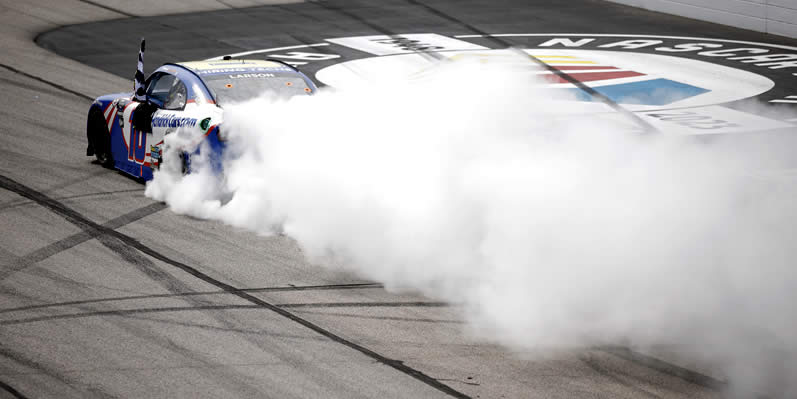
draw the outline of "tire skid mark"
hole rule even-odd
[[[448,307],[452,305],[444,302],[431,302],[417,301],[415,302],[327,302],[305,303],[294,303],[276,304],[274,305],[283,308],[326,308],[349,307]]]
[[[0,187],[32,200],[58,214],[71,223],[89,233],[114,239],[155,259],[175,267],[203,281],[268,310],[305,327],[339,344],[343,345],[394,369],[450,396],[458,398],[469,398],[469,396],[412,367],[405,365],[403,361],[388,358],[376,352],[336,334],[283,308],[261,299],[210,276],[193,267],[170,258],[142,243],[133,237],[97,224],[91,221],[76,211],[53,199],[33,189],[19,183],[7,177],[0,175]]]
[[[0,320],[0,326],[5,325],[12,325],[54,320],[81,318],[99,316],[122,316],[130,314],[143,313],[153,313],[177,311],[220,310],[249,309],[262,309],[262,307],[255,304],[245,305],[226,305],[196,304],[192,306],[182,306],[126,309],[91,311],[82,313],[74,313],[44,316],[16,319]],[[382,302],[376,303],[362,302],[352,303],[354,302],[334,303],[285,304],[274,304],[280,308],[292,308],[321,307],[328,308],[333,307],[337,308],[342,307],[437,307],[448,306],[447,304],[439,303],[413,302]]]
[[[168,291],[174,293],[182,293],[191,292],[191,287],[159,267],[151,260],[135,249],[125,244],[119,237],[106,234],[100,229],[95,229],[94,238],[118,255],[124,260],[135,267],[153,281],[162,286]],[[209,315],[225,327],[231,329],[241,322],[230,317],[233,315],[214,313]],[[213,306],[209,301],[195,296],[186,296],[185,299],[196,308],[208,310]],[[243,336],[245,340],[254,346],[264,351],[268,350],[267,345],[252,339],[248,336]],[[44,316],[31,321],[42,321],[50,319],[71,318],[67,315],[57,315],[55,316]],[[99,315],[112,315],[116,313],[124,314],[126,310],[99,311]],[[87,316],[91,316],[98,312],[84,306],[75,306],[79,309],[89,311]],[[157,203],[149,205],[157,210],[165,208],[165,204]],[[144,308],[142,312],[148,312]],[[72,318],[80,316],[72,316]]]
[[[375,320],[390,321],[410,322],[433,323],[454,324],[461,325],[466,323],[461,320],[433,319],[425,318],[398,317],[388,316],[375,316],[358,314],[354,314],[334,312],[309,311],[303,310],[299,310],[297,311],[303,314],[312,314],[324,316],[330,316],[351,318]]]
[[[195,296],[229,294],[227,291],[197,291],[193,292],[189,292],[165,294],[157,294],[135,295],[116,297],[74,301],[25,306],[16,308],[0,309],[0,314],[12,312],[59,307],[97,303],[160,298],[169,298],[189,296]],[[341,284],[302,286],[270,287],[241,289],[241,291],[252,293],[263,292],[304,291],[315,290],[335,290],[366,289],[383,288],[383,284],[371,283],[364,283],[362,284]]]
[[[620,370],[614,371],[614,373],[622,377],[627,377],[652,388],[654,392],[665,392],[684,397],[690,396],[691,391],[684,385],[699,385],[673,374],[653,368],[653,370],[659,372],[652,374],[648,373],[644,374],[636,374],[626,373]],[[652,368],[641,362],[625,359],[607,352],[603,347],[594,347],[590,350],[603,352],[614,358],[615,361],[619,360],[650,369]],[[669,377],[683,380],[689,384],[678,385],[674,385],[661,378],[660,374],[665,374]],[[603,364],[610,366],[614,363],[609,359],[603,360]],[[724,391],[706,386],[703,387],[722,393]],[[633,353],[638,356],[644,356],[640,353]],[[626,351],[633,352],[629,349],[625,348]]]
[[[80,313],[13,320],[9,320],[7,324],[12,325],[64,319],[76,319],[92,317],[115,316],[120,316],[127,320],[135,319],[199,328],[212,331],[232,332],[242,334],[244,340],[266,352],[278,358],[285,364],[295,364],[296,362],[279,353],[274,352],[272,344],[265,345],[257,340],[266,337],[297,338],[314,340],[312,337],[306,337],[288,336],[284,334],[265,333],[261,330],[243,330],[234,326],[229,320],[230,312],[219,313],[218,311],[237,310],[265,310],[261,307],[256,305],[201,306],[169,307],[134,309],[126,309],[111,311],[98,311],[85,307],[77,307],[87,312]],[[206,314],[224,326],[222,327],[182,323],[171,320],[144,318],[142,314],[155,314],[190,311],[195,310],[210,310],[213,314]],[[302,364],[301,369],[303,373],[308,374],[312,373],[320,379],[324,377],[321,368],[312,364]],[[363,284],[359,285],[343,284],[348,289],[359,286],[362,287],[373,288],[374,284]],[[149,341],[162,338],[146,333]],[[274,287],[276,291],[283,291],[294,287]],[[135,329],[131,324],[125,327],[128,332]],[[315,340],[326,341],[324,337],[318,335]],[[183,356],[193,358],[192,353],[182,353]],[[298,287],[301,291],[314,286],[310,286]],[[322,289],[330,289],[329,286],[318,286]],[[223,367],[224,365],[218,364],[213,367]],[[356,392],[351,392],[351,396],[355,396]],[[7,323],[0,322],[0,326]],[[253,289],[260,291],[264,289]],[[226,293],[222,291],[216,293]]]
[[[82,318],[101,316],[123,316],[131,314],[146,313],[178,312],[189,311],[218,310],[255,309],[263,309],[256,305],[193,305],[191,306],[157,307],[158,308],[141,308],[97,311],[36,317],[6,320],[0,321],[0,326],[23,324],[45,321]]]
[[[102,229],[83,228],[79,225],[83,231],[72,235],[36,250],[24,256],[20,257],[7,267],[0,271],[0,282],[14,274],[20,272],[29,267],[48,258],[92,239],[102,234]],[[113,219],[99,227],[106,229],[115,229],[131,223],[158,212],[166,208],[166,205],[161,203],[154,203],[137,209]],[[1,175],[0,179],[4,179]],[[103,245],[107,245],[103,241]]]
[[[216,2],[230,9],[236,9],[235,7],[229,4],[222,0],[216,0]]]
[[[134,294],[144,294],[139,292],[120,289],[99,284],[88,283],[75,280],[49,270],[41,268],[30,270],[23,272],[27,275],[39,276],[48,279],[55,284],[54,287],[63,288],[68,286],[71,292],[89,295],[98,289],[103,290],[118,291],[129,295]],[[0,293],[31,302],[39,305],[27,305],[22,307],[35,309],[41,307],[47,307],[48,302],[41,297],[48,296],[49,292],[46,293],[40,290],[32,294],[24,293],[12,286],[6,285],[0,286]],[[73,305],[80,309],[80,302]]]
[[[133,314],[118,314],[123,317],[114,324],[128,333],[156,344],[163,348],[179,354],[185,358],[200,362],[210,367],[217,369],[221,368],[225,370],[224,379],[217,385],[224,386],[229,386],[231,390],[237,387],[233,384],[229,384],[230,381],[248,377],[235,375],[235,371],[225,369],[225,364],[218,363],[212,358],[205,358],[187,349],[181,347],[168,338],[164,338],[130,322],[131,319],[148,320],[140,314],[153,314],[170,313],[169,309],[152,311],[137,309],[133,309]],[[213,327],[219,331],[235,332],[240,329],[235,327],[235,323],[241,324],[241,320],[235,320],[229,312],[221,313],[211,308],[209,313],[203,313],[203,315],[210,317],[224,327]],[[252,334],[243,334],[243,339],[264,352],[268,352],[277,357],[285,364],[295,364],[292,360],[281,354],[273,353],[272,345],[260,342],[255,339],[258,335]],[[265,397],[263,392],[259,392],[250,384],[243,383],[246,390],[251,391],[245,396],[258,397]],[[320,378],[319,367],[312,365],[302,366],[302,371],[308,374],[312,372]],[[87,313],[97,313],[98,310],[79,304],[74,307]],[[73,317],[66,317],[66,319],[94,316],[103,316],[95,314],[78,314]],[[214,374],[206,379],[219,379],[218,375]],[[159,295],[157,296],[171,297],[180,295],[168,294]],[[279,290],[292,287],[274,287]],[[276,337],[278,334],[266,334],[270,337]],[[226,293],[223,291],[216,291],[210,293]],[[83,289],[83,284],[76,283],[79,287]],[[254,305],[252,309],[263,309]],[[264,337],[262,330],[258,337]],[[45,269],[37,269],[37,271],[48,271]],[[205,306],[199,302],[197,306]],[[319,336],[318,340],[326,340]],[[152,295],[144,295],[149,298]],[[187,310],[193,310],[195,306]],[[157,321],[163,323],[163,319]],[[188,301],[196,303],[199,301]]]
[[[242,397],[269,397],[250,383],[251,378],[238,374],[227,365],[220,362],[213,357],[191,349],[172,339],[152,332],[148,328],[135,325],[132,321],[126,318],[120,318],[117,327],[123,328],[125,332],[148,342],[192,361],[200,363],[206,367],[196,369],[209,381],[214,381],[218,386],[226,388]],[[72,372],[71,369],[64,372]]]
[[[242,379],[245,378],[228,369],[227,365],[218,362],[211,357],[204,356],[179,344],[172,339],[155,334],[148,329],[136,325],[128,319],[136,319],[133,315],[141,313],[156,313],[167,312],[168,310],[157,309],[153,312],[134,312],[126,318],[120,319],[115,325],[129,334],[189,360],[201,363],[207,368],[214,371],[204,373],[207,380],[215,380],[219,386],[227,386],[231,391],[238,392],[242,391],[246,393],[245,397],[266,397],[264,393]],[[22,363],[45,374],[57,379],[62,383],[71,387],[75,384],[67,379],[66,375],[75,372],[75,370],[63,370],[57,373],[50,369],[45,369],[34,367],[27,363]],[[197,307],[185,307],[185,310],[192,310]],[[111,398],[109,394],[99,395]],[[82,398],[83,392],[79,392]],[[1,350],[0,355],[4,355]]]
[[[101,3],[90,0],[78,0],[78,1],[110,11],[131,18],[135,18],[140,16],[117,9],[105,5]]]
[[[118,292],[122,295],[147,295],[147,293],[130,289],[126,289],[95,283],[91,283],[74,279],[54,271],[44,268],[29,269],[23,270],[24,275],[37,276],[49,280],[54,283],[60,283],[78,290],[83,290],[86,294],[90,295],[97,290],[105,290],[114,292]],[[39,303],[39,305],[26,305],[33,306],[46,305],[50,303],[46,299],[42,299],[41,292],[37,292],[37,295],[29,295],[21,293],[12,286],[8,285],[0,285],[0,292],[11,294],[26,300]],[[90,292],[86,290],[93,290]]]
[[[332,290],[351,289],[379,289],[384,288],[384,285],[380,283],[347,283],[343,284],[314,285],[300,286],[291,285],[283,287],[272,287],[256,288],[242,289],[242,291],[249,292],[273,292],[296,291]]]
[[[198,354],[170,339],[146,333],[148,341],[158,343],[165,348],[180,353],[186,357],[202,363],[209,380],[215,379],[219,386],[228,386],[241,397],[270,397],[246,381],[256,382],[253,377],[242,375],[235,370],[237,364],[221,364],[214,357]],[[306,374],[312,374],[319,379],[326,377],[321,367],[314,362],[296,362],[296,358],[291,358],[275,350],[276,346],[272,343],[266,345],[256,340],[257,338],[274,337],[295,339],[300,338],[307,340],[313,340],[312,336],[298,337],[283,334],[265,333],[261,330],[254,334],[231,326],[227,319],[213,318],[224,326],[199,326],[204,330],[236,333],[241,335],[243,339],[258,348],[263,352],[275,357],[281,364],[296,368]],[[155,315],[162,314],[160,312],[142,314],[136,313],[123,318],[121,322],[128,322],[132,320],[145,321],[155,323],[164,323],[186,327],[197,328],[197,326],[172,320],[157,319]],[[265,310],[257,305],[243,305],[250,306],[249,310]],[[318,336],[314,340],[327,342],[324,337]],[[247,391],[245,395],[238,393],[242,387]],[[347,397],[355,397],[357,393],[351,391]],[[130,328],[147,331],[131,324]],[[148,319],[145,315],[150,314],[154,316]],[[284,397],[277,394],[271,397]],[[231,315],[225,309],[224,314]],[[221,313],[222,309],[213,313]],[[274,395],[274,391],[268,393]],[[163,342],[169,344],[164,346]],[[277,388],[271,386],[272,390]],[[216,371],[220,369],[221,373]]]
[[[118,238],[104,234],[100,234],[95,237],[101,244],[115,253],[128,263],[132,265],[154,282],[162,286],[169,292],[175,293],[180,292],[190,292],[192,287],[156,265],[153,261],[146,257],[134,248],[132,248],[123,241]],[[205,302],[188,296],[186,299],[193,301]]]
[[[585,355],[579,356],[579,360],[593,371],[606,378],[634,392],[634,397],[638,397],[642,396],[657,399],[661,399],[661,396],[657,395],[642,388],[630,382],[601,366],[598,361],[594,359],[592,354],[587,354]]]
[[[97,238],[100,243],[119,255],[126,261],[139,269],[153,280],[173,292],[185,292],[190,290],[179,280],[157,268],[151,260],[142,256],[137,252],[131,250],[111,237],[104,236],[101,229],[84,229],[84,231],[41,249],[30,256],[24,257],[21,262],[17,262],[12,270],[0,270],[0,281],[12,273],[20,271],[40,261],[93,238]],[[115,229],[156,212],[166,207],[163,203],[154,203],[106,223],[103,227]],[[219,322],[227,326],[232,326],[233,322],[216,318]],[[207,304],[203,301],[191,298],[188,299],[201,306]],[[84,289],[88,284],[71,281],[70,284],[75,284]],[[36,272],[42,274],[58,275],[43,269]],[[108,171],[100,171],[91,175],[104,174]],[[15,291],[13,295],[24,296]],[[62,185],[74,184],[72,182]],[[84,308],[82,310],[92,310]],[[262,344],[257,346],[262,348]]]
[[[170,338],[154,333],[150,329],[134,324],[131,319],[137,319],[134,315],[139,313],[135,313],[128,317],[120,318],[114,325],[130,335],[146,341],[151,344],[189,360],[203,364],[203,369],[208,369],[204,374],[205,379],[215,381],[218,386],[226,387],[232,392],[243,392],[242,397],[267,397],[265,394],[246,381],[247,377],[236,374],[228,365],[220,363],[212,357],[190,349]],[[62,376],[76,372],[76,370],[63,370],[58,374]],[[64,377],[63,383],[70,384]],[[142,312],[145,313],[164,313],[162,312]]]
[[[78,390],[74,381],[53,368],[31,359],[24,355],[4,346],[0,342],[0,357],[4,357],[25,367],[35,370],[39,373],[47,376],[59,382],[65,386],[81,395],[85,395],[86,392]],[[93,397],[97,397],[106,398],[114,396],[98,388],[91,386],[87,386],[87,391],[91,393]],[[60,394],[64,393],[56,390]]]
[[[20,399],[27,399],[27,397],[22,394],[17,390],[8,384],[2,381],[0,381],[0,389],[4,390],[10,394],[15,398]]]
[[[631,350],[627,348],[611,346],[612,347],[601,347],[596,349],[617,357],[649,368],[684,380],[691,383],[718,391],[725,391],[728,387],[728,383],[709,376],[684,368],[675,365]]]
[[[139,188],[131,189],[112,191],[99,192],[75,195],[67,196],[55,197],[53,198],[60,201],[95,197],[108,196],[143,191]],[[0,213],[11,209],[28,205],[36,205],[36,203],[28,200],[22,200],[18,201],[12,202],[0,205]],[[80,182],[84,182],[86,177],[82,177]]]
[[[81,219],[83,223],[76,225],[84,230],[77,239],[69,243],[73,246],[92,238],[96,238],[100,243],[118,255],[124,260],[134,266],[152,280],[171,292],[190,292],[191,288],[183,282],[165,271],[157,267],[154,262],[120,240],[118,235],[109,235],[108,232],[131,222],[166,208],[166,204],[158,203],[153,203],[114,220],[115,224],[109,222],[104,226],[97,225],[75,211],[56,201],[49,199],[58,204],[63,208],[73,213],[67,220],[71,222],[76,218]],[[189,296],[185,299],[195,306],[200,308],[210,305],[206,300]],[[231,327],[235,324],[221,315],[214,315],[216,320],[227,327]],[[263,349],[262,344],[247,340],[257,347]],[[94,310],[85,307],[75,306],[79,309],[89,311]],[[48,196],[39,193],[43,198]],[[0,176],[1,184],[4,176]],[[57,212],[60,216],[65,216],[61,213]],[[114,312],[109,310],[110,314]]]
[[[167,319],[152,317],[148,317],[138,314],[127,315],[127,319],[133,319],[170,325],[210,331],[233,333],[258,337],[265,337],[263,336],[282,338],[301,340],[326,341],[324,337],[316,336],[311,337],[296,335],[266,332],[262,329],[231,328],[221,327],[200,323],[185,322]],[[251,307],[251,309],[257,309],[262,310],[262,308],[252,305],[246,305]]]

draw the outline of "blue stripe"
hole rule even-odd
[[[702,88],[666,79],[653,79],[653,80],[597,87],[593,89],[615,102],[623,104],[654,105],[667,105],[677,101],[696,96],[711,91]],[[568,89],[581,101],[592,101],[591,95],[577,88]]]

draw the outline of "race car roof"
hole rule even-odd
[[[200,75],[209,75],[219,73],[227,73],[231,71],[238,71],[242,72],[271,70],[294,71],[292,67],[279,62],[262,60],[243,60],[237,59],[235,60],[194,61],[178,63],[175,64],[189,69]]]

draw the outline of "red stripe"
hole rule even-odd
[[[633,77],[644,76],[646,74],[630,71],[618,71],[614,72],[591,72],[570,74],[572,77],[581,82],[588,82],[595,81],[616,79]],[[568,81],[556,75],[546,75],[545,79],[552,83],[569,83]]]
[[[106,124],[108,127],[109,134],[110,134],[111,126],[111,122],[116,114],[117,113],[117,109],[113,109],[108,115],[108,116],[106,119]]]
[[[582,70],[616,70],[619,68],[608,66],[584,66],[578,65],[580,66],[570,65],[563,65],[561,66],[553,65],[551,66],[559,70],[577,70],[575,71]]]
[[[215,101],[211,99],[206,99],[205,102],[207,104],[215,104]],[[189,99],[188,101],[187,99],[187,104],[194,103],[198,102],[197,101],[196,99]]]
[[[133,106],[134,108],[138,106],[139,102],[131,102],[126,105],[122,111],[122,116],[121,114],[120,118],[124,118],[124,113],[128,107]],[[128,126],[130,126],[132,122],[132,119],[133,113],[131,112],[130,116],[127,122]],[[126,140],[125,141],[123,137],[123,142],[126,146],[128,152],[129,154],[129,148],[130,148]],[[124,136],[124,131],[122,131],[122,135]],[[132,133],[131,131],[131,135],[132,137]],[[131,145],[134,143],[130,143]]]
[[[211,125],[213,126],[209,127],[205,134],[205,136],[207,136],[219,125]]]

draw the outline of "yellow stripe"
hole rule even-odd
[[[597,64],[596,62],[590,61],[562,61],[554,60],[556,61],[546,62],[546,64],[553,65],[558,65],[577,64]]]

